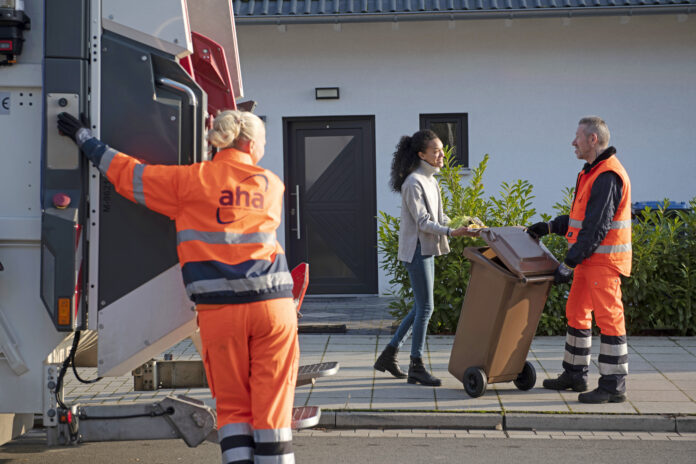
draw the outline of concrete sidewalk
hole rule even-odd
[[[296,400],[299,405],[319,405],[332,411],[335,422],[331,424],[331,414],[324,413],[324,424],[340,427],[379,426],[392,427],[396,425],[447,427],[565,430],[628,430],[696,432],[696,338],[629,337],[629,358],[628,401],[622,404],[588,405],[577,402],[577,393],[549,391],[540,387],[544,378],[554,378],[560,371],[565,341],[563,337],[536,337],[528,356],[537,371],[537,387],[525,392],[520,391],[511,383],[491,384],[481,398],[469,398],[460,381],[447,372],[453,336],[428,336],[426,360],[435,375],[442,379],[443,385],[435,388],[408,384],[371,368],[372,363],[391,336],[386,335],[364,336],[339,335],[319,336],[305,336],[300,339],[306,362],[339,361],[342,369],[335,377],[321,379],[311,388],[297,389]],[[590,385],[595,386],[598,378],[595,353],[591,368]],[[599,348],[599,339],[594,339],[593,346]],[[402,359],[409,358],[407,349]]]
[[[696,337],[628,337],[629,355],[628,402],[620,404],[588,405],[577,402],[577,393],[544,390],[541,386],[543,379],[555,377],[560,370],[564,347],[564,337],[536,337],[527,359],[535,365],[537,373],[536,387],[526,392],[520,391],[511,383],[491,384],[481,398],[469,398],[460,381],[447,372],[453,336],[428,336],[425,360],[434,374],[442,379],[443,385],[437,388],[412,385],[372,369],[374,361],[391,336],[387,333],[364,333],[366,329],[362,333],[300,335],[301,364],[336,361],[340,363],[340,370],[335,376],[318,379],[315,385],[299,387],[296,392],[295,406],[316,405],[323,409],[321,426],[343,428],[440,428],[526,430],[603,430],[696,433]],[[93,385],[79,384],[70,371],[66,376],[65,393],[67,403],[96,404],[156,401],[170,394],[183,394],[210,402],[208,389],[161,390],[154,392],[134,392],[132,376],[105,379]],[[191,342],[186,340],[167,351],[176,359],[200,359]],[[590,385],[595,386],[598,378],[595,353],[591,368]],[[80,376],[90,378],[95,375],[95,369],[80,369]],[[408,348],[402,354],[402,367],[407,368]],[[599,340],[595,339],[592,346],[598,351]]]
[[[389,298],[375,296],[357,297],[307,297],[303,302],[300,326],[346,325],[346,332],[339,334],[300,334],[301,364],[337,361],[341,368],[335,376],[317,379],[317,383],[296,389],[295,406],[316,405],[322,408],[321,426],[328,428],[420,428],[523,430],[592,430],[696,433],[696,337],[628,337],[629,353],[628,402],[620,404],[588,405],[577,402],[577,393],[552,391],[541,388],[543,379],[556,377],[560,372],[565,342],[564,337],[536,337],[527,358],[534,365],[537,373],[536,387],[526,392],[520,391],[511,383],[490,384],[487,391],[481,398],[470,398],[459,380],[450,375],[447,369],[454,336],[428,336],[425,361],[434,374],[442,379],[443,386],[435,388],[408,384],[371,368],[374,361],[390,338],[395,319],[389,312]],[[69,370],[65,380],[65,396],[68,403],[96,404],[156,401],[170,394],[184,394],[213,404],[208,389],[161,390],[154,392],[133,391],[133,378],[129,376],[105,379],[93,385],[79,384]],[[191,342],[185,340],[166,352],[175,359],[192,360],[200,358]],[[596,387],[599,340],[595,337],[590,375],[591,388]],[[407,368],[410,339],[401,353],[402,368]],[[79,369],[82,378],[94,378],[97,369]]]

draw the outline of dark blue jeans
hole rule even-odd
[[[403,263],[408,271],[414,296],[414,306],[401,323],[389,344],[396,348],[400,348],[412,331],[411,357],[423,358],[423,353],[428,324],[434,308],[434,298],[433,294],[434,282],[434,256],[421,256],[421,247],[419,242],[411,263]]]

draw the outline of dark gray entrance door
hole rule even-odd
[[[309,294],[377,294],[376,206],[374,116],[355,117],[284,118],[284,132],[286,195],[286,250],[291,267],[306,260],[310,266]]]

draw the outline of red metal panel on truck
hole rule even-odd
[[[191,32],[194,52],[191,58],[194,72],[191,74],[208,95],[208,114],[215,116],[219,110],[236,109],[228,65],[222,46],[208,37],[196,32]]]

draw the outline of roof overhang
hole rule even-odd
[[[535,8],[515,8],[460,10],[448,9],[433,11],[401,11],[318,13],[314,12],[306,13],[301,12],[276,14],[252,12],[244,8],[236,13],[235,20],[238,25],[320,24],[383,22],[421,21],[505,19],[540,18],[558,17],[563,18],[574,18],[604,16],[633,16],[673,14],[678,15],[688,15],[696,12],[696,0],[686,3],[677,4],[614,6],[584,6]],[[243,4],[252,2],[237,2]]]

